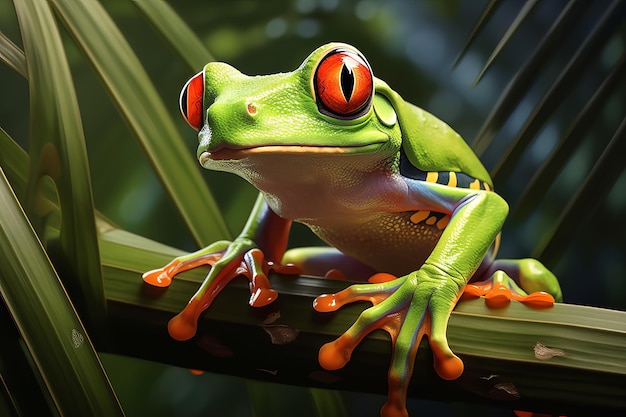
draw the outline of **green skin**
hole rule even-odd
[[[383,81],[373,77],[373,99],[361,116],[348,120],[320,113],[314,85],[315,70],[329,52],[338,49],[360,53],[346,44],[328,44],[317,49],[293,72],[250,77],[223,63],[209,63],[204,69],[203,123],[199,133],[198,159],[204,168],[232,172],[246,179],[261,192],[245,228],[233,242],[218,242],[193,254],[180,257],[163,268],[147,273],[166,284],[174,274],[201,264],[211,264],[213,268],[187,308],[170,322],[170,334],[182,341],[195,335],[197,318],[224,284],[243,270],[251,281],[251,305],[265,305],[277,297],[266,278],[267,270],[294,263],[302,273],[322,275],[329,269],[338,268],[350,279],[360,280],[380,271],[394,276],[354,285],[339,293],[317,297],[314,308],[329,312],[357,299],[374,302],[341,337],[320,349],[320,365],[331,370],[345,366],[355,345],[377,327],[389,331],[393,342],[393,357],[389,373],[389,398],[380,414],[386,417],[407,416],[405,400],[416,351],[422,336],[426,333],[434,355],[435,368],[443,379],[456,379],[463,371],[462,361],[449,349],[445,331],[451,312],[470,280],[488,280],[479,295],[493,295],[494,289],[507,287],[515,299],[528,300],[527,292],[546,291],[558,301],[562,297],[555,277],[536,260],[494,261],[496,239],[508,213],[507,203],[493,191],[488,173],[463,139],[442,121],[405,101]],[[401,148],[412,166],[423,172],[461,172],[488,185],[485,189],[465,188],[406,177],[400,172],[399,161]],[[287,250],[287,237],[292,220],[304,223],[331,247]],[[422,211],[445,214],[450,217],[446,227],[408,220],[412,214]]]

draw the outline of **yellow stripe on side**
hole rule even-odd
[[[438,172],[428,172],[426,177],[426,181],[429,182],[436,183],[438,179]]]
[[[457,180],[456,173],[451,171],[450,173],[449,171],[449,178],[448,185],[452,187],[456,187],[457,185]]]

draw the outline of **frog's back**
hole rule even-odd
[[[486,183],[493,189],[493,183],[487,171],[469,145],[447,124],[421,108],[405,102],[401,109],[397,109],[404,114],[400,116],[403,139],[403,152],[411,164],[418,169],[425,172],[453,172],[462,173]]]

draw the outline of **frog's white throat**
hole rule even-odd
[[[371,204],[372,192],[381,187],[388,188],[390,176],[388,159],[381,159],[381,155],[374,152],[352,153],[344,148],[324,147],[268,146],[267,147],[233,150],[223,149],[216,153],[202,152],[199,157],[200,163],[204,168],[234,173],[248,181],[266,196],[266,200],[277,214],[294,220],[312,218],[335,211],[340,212],[358,210]],[[384,190],[377,190],[378,194],[385,194]],[[340,200],[337,196],[351,196]],[[329,203],[338,207],[328,207]]]

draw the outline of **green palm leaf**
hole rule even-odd
[[[490,66],[502,51],[533,11],[539,0],[528,0],[523,6],[516,18],[511,24],[487,60],[482,70],[481,70],[474,83],[477,84],[486,72]]]
[[[493,140],[497,133],[502,127],[522,98],[528,91],[530,86],[538,78],[540,73],[544,70],[546,61],[561,48],[562,41],[569,31],[575,30],[576,25],[590,2],[583,0],[575,0],[569,2],[551,26],[533,53],[519,70],[515,73],[482,125],[472,144],[473,148],[478,155],[483,155]],[[484,26],[486,22],[479,20],[476,25]]]
[[[545,234],[544,239],[537,248],[534,256],[544,259],[548,262],[555,262],[562,253],[574,231],[568,226],[575,223],[587,213],[595,211],[609,192],[625,168],[623,163],[623,159],[626,152],[626,117],[622,122],[602,153],[584,182],[568,203],[560,217],[549,232]]]
[[[585,136],[593,127],[601,111],[605,106],[610,97],[618,87],[623,78],[624,71],[626,71],[626,57],[622,56],[613,68],[607,77],[580,112],[575,117],[555,148],[545,160],[540,168],[530,180],[512,213],[512,217],[516,220],[527,216],[533,208],[533,203],[542,199],[550,186],[555,182],[558,175],[578,148]]]
[[[230,233],[223,221],[216,204],[200,173],[199,165],[192,158],[156,90],[138,59],[117,27],[98,1],[88,0],[77,2],[70,0],[55,0],[51,3],[76,41],[81,46],[108,90],[142,146],[146,154],[196,240],[200,246],[204,246],[216,240],[228,237]],[[195,227],[201,223],[204,227]]]
[[[548,91],[535,107],[523,126],[505,153],[499,160],[492,172],[495,181],[505,181],[513,170],[522,154],[547,120],[579,82],[589,65],[596,60],[602,48],[619,27],[617,23],[622,20],[620,9],[625,5],[620,1],[615,1],[605,10],[603,15],[596,24],[594,30],[590,33],[571,59],[563,69]]]
[[[0,59],[12,68],[25,77],[27,76],[26,66],[25,62],[24,53],[8,38],[4,34],[0,32]]]
[[[213,57],[203,44],[188,26],[176,13],[169,5],[162,0],[139,0],[132,3],[144,14],[148,21],[156,27],[158,31],[170,44],[187,64],[192,71],[198,71],[202,68],[209,62],[214,61]]]
[[[37,1],[23,1],[15,3],[25,48],[31,107],[31,114],[41,116],[31,118],[30,135],[30,169],[26,199],[28,209],[35,214],[35,219],[43,219],[53,214],[40,208],[50,206],[40,204],[40,184],[44,176],[50,177],[55,182],[61,208],[62,229],[59,237],[58,252],[53,254],[64,260],[64,274],[69,291],[77,295],[76,300],[90,324],[102,330],[105,319],[105,304],[95,223],[91,181],[80,114],[72,80],[59,33],[48,3]],[[37,228],[42,236],[46,225],[42,222]]]
[[[0,293],[24,341],[26,350],[32,358],[33,365],[43,381],[55,408],[60,415],[77,416],[97,415],[122,416],[123,413],[94,349],[80,320],[62,287],[56,274],[10,187],[6,178],[0,169],[0,258],[4,260],[0,266]]]

